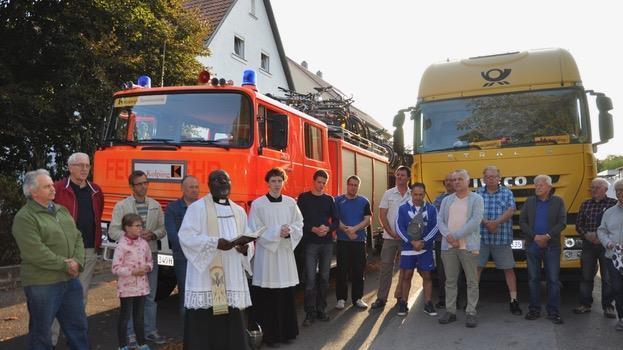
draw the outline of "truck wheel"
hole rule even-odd
[[[156,296],[156,301],[158,301],[167,298],[175,288],[177,284],[174,268],[169,266],[159,266],[158,271],[158,282]]]

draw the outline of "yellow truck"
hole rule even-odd
[[[595,148],[612,138],[612,102],[607,96],[584,88],[575,61],[569,52],[563,49],[542,49],[476,57],[433,64],[422,74],[416,106],[402,111],[394,119],[396,150],[404,149],[401,143],[402,127],[406,112],[410,113],[414,128],[413,151],[413,181],[425,182],[430,201],[444,191],[443,180],[447,173],[459,168],[468,169],[472,189],[483,186],[482,171],[488,165],[495,165],[501,170],[502,184],[512,190],[518,210],[513,218],[514,239],[512,244],[518,268],[525,268],[526,262],[523,237],[518,226],[519,211],[526,198],[533,194],[533,179],[541,173],[552,177],[555,194],[563,198],[567,208],[567,226],[561,237],[561,274],[568,272],[575,276],[579,270],[582,242],[575,230],[575,223],[580,204],[590,196],[589,186],[596,173]],[[591,121],[589,113],[593,100],[599,112],[598,122],[600,140],[595,143],[591,136]]]

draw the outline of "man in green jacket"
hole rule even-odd
[[[54,184],[47,171],[43,169],[27,172],[24,178],[23,191],[28,200],[15,216],[12,228],[12,233],[20,250],[21,260],[21,279],[27,301],[30,316],[29,327],[29,349],[52,349],[51,336],[51,327],[53,320],[57,318],[66,337],[70,349],[88,349],[87,332],[87,324],[81,284],[77,278],[84,265],[84,248],[81,234],[76,227],[75,222],[66,208],[53,202],[55,195]]]

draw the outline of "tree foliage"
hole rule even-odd
[[[66,160],[71,153],[78,151],[93,154],[98,145],[105,119],[109,114],[112,93],[120,88],[122,83],[145,74],[152,77],[152,85],[160,85],[163,53],[166,49],[163,81],[166,86],[193,83],[201,67],[196,60],[196,56],[208,54],[204,41],[208,33],[208,25],[195,13],[184,9],[182,0],[0,0],[0,261],[0,265],[16,263],[18,258],[14,240],[10,233],[12,217],[24,200],[18,182],[25,171],[46,167],[55,178],[65,173]]]
[[[621,155],[608,155],[605,159],[597,161],[598,168],[598,172],[600,172],[604,170],[607,170],[616,169],[623,166],[623,156]]]
[[[18,176],[25,171],[43,167],[55,172],[64,171],[65,159],[76,150],[92,154],[98,145],[104,118],[108,116],[112,93],[124,82],[145,74],[152,77],[152,85],[160,85],[163,53],[166,49],[163,80],[165,85],[192,83],[201,67],[194,57],[207,54],[204,43],[209,27],[194,13],[184,9],[182,0],[96,0],[14,1],[0,1],[0,16],[2,43],[0,47],[0,133],[2,152],[0,156],[0,172],[10,176]]]

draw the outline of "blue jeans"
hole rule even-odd
[[[157,304],[155,300],[158,282],[158,274],[157,253],[152,253],[153,270],[148,275],[148,279],[150,291],[145,300],[144,309],[144,327],[145,335],[149,335],[157,331],[156,323],[157,313]],[[128,336],[135,336],[133,324],[133,320],[132,316],[128,322]]]
[[[83,291],[79,280],[75,278],[71,280],[42,285],[32,285],[24,287],[29,315],[29,349],[33,350],[44,349],[52,349],[51,327],[54,319],[58,319],[61,328],[66,337],[70,349],[89,349],[87,334],[87,320],[84,308]]]
[[[329,283],[329,278],[333,244],[305,243],[305,290],[304,299],[306,312],[324,312],[327,304],[326,300]],[[318,280],[315,276],[318,267]]]
[[[613,297],[613,293],[608,276],[609,270],[607,265],[612,265],[612,261],[605,256],[605,248],[600,244],[597,245],[587,240],[583,240],[581,262],[582,280],[580,284],[580,304],[587,306],[591,306],[593,302],[592,294],[594,285],[594,280],[597,270],[597,262],[599,262],[599,266],[601,277],[601,301],[602,307],[612,306]]]
[[[533,241],[528,244],[526,251],[529,278],[530,300],[529,310],[540,312],[541,308],[540,297],[541,266],[544,265],[547,282],[547,293],[548,299],[546,309],[548,315],[559,314],[560,308],[560,286],[559,282],[560,262],[560,246],[548,246],[542,249]]]
[[[178,291],[178,295],[180,300],[180,314],[182,317],[182,321],[184,318],[184,308],[185,290],[185,286],[187,263],[187,259],[184,257],[179,258],[174,256],[174,270],[176,275]]]

